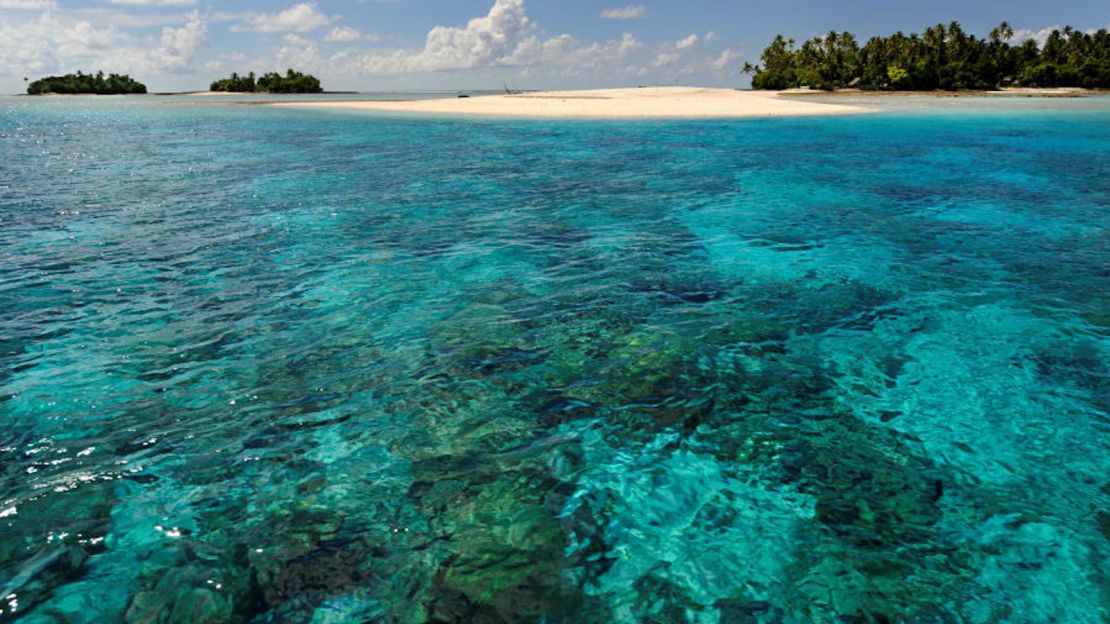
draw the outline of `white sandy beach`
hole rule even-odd
[[[759,92],[690,87],[646,87],[638,88],[540,92],[520,94],[408,101],[354,101],[276,102],[275,106],[354,109],[403,113],[420,113],[444,115],[475,115],[541,118],[613,118],[636,119],[743,118],[858,114],[874,111],[865,107],[834,104],[782,97],[774,92]]]

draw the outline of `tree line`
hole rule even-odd
[[[31,95],[58,94],[98,94],[102,95],[119,94],[142,94],[147,93],[147,87],[143,84],[136,81],[127,75],[111,74],[106,76],[102,71],[95,74],[86,74],[79,71],[75,73],[62,76],[50,76],[42,78],[30,83],[27,88],[27,93]]]
[[[319,79],[311,75],[305,74],[289,69],[284,76],[276,72],[269,72],[257,78],[252,70],[245,77],[233,72],[230,77],[213,82],[210,87],[210,91],[223,92],[244,92],[253,93],[257,92],[274,93],[319,93],[323,91]]]
[[[1042,44],[1030,39],[1014,45],[1015,31],[1005,21],[984,39],[965,32],[957,21],[948,25],[938,24],[918,35],[899,32],[887,37],[875,36],[861,47],[852,33],[834,31],[796,46],[794,41],[779,34],[762,53],[760,65],[745,64],[743,72],[753,74],[752,88],[776,90],[803,87],[827,90],[853,87],[868,90],[991,90],[1003,87],[1063,87],[1110,88],[1110,34],[1104,29],[1089,33],[1067,28],[1053,31]]]

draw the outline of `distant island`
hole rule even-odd
[[[760,65],[745,64],[743,72],[753,74],[753,89],[778,90],[807,87],[824,90],[851,88],[876,91],[993,90],[1003,87],[1079,88],[1098,89],[1110,88],[1110,34],[1104,29],[1089,34],[1069,27],[1053,31],[1041,45],[1029,38],[1019,45],[1010,45],[1016,33],[1005,21],[984,40],[964,32],[958,21],[947,25],[936,25],[920,35],[897,33],[887,37],[872,37],[861,49],[853,33],[832,31],[824,37],[813,38],[795,49],[795,41],[780,35],[763,51]]]
[[[289,69],[284,76],[276,72],[266,73],[256,79],[255,72],[250,72],[245,77],[233,72],[230,77],[213,82],[210,87],[210,91],[219,92],[267,93],[322,93],[320,80],[311,75],[305,74]]]
[[[127,75],[111,74],[106,76],[102,71],[95,74],[86,74],[79,71],[74,74],[45,77],[30,83],[27,88],[27,94],[32,95],[63,94],[90,94],[107,95],[130,94],[147,94],[147,87],[143,84],[136,81]]]

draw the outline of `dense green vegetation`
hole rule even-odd
[[[216,81],[211,84],[210,90],[224,92],[257,92],[280,93],[318,93],[322,92],[320,81],[316,77],[289,69],[284,76],[275,72],[266,73],[257,79],[253,71],[244,76],[240,76],[235,72],[228,78]]]
[[[26,92],[31,95],[56,94],[140,94],[148,92],[146,86],[134,80],[128,75],[111,74],[106,76],[102,71],[95,74],[86,74],[79,72],[62,76],[48,76],[30,83]]]
[[[1032,39],[1013,46],[1014,31],[1005,21],[984,40],[964,32],[959,23],[953,22],[947,26],[937,24],[920,35],[899,33],[886,37],[873,37],[861,48],[851,33],[833,31],[795,47],[795,42],[780,35],[762,53],[760,66],[746,64],[743,71],[753,74],[753,89],[779,89],[809,87],[827,90],[854,86],[866,90],[986,90],[1009,86],[1110,88],[1110,35],[1105,29],[1092,33],[1081,32],[1069,27],[1052,32],[1042,46]]]

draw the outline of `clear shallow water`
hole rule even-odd
[[[1110,487],[1107,436],[1110,299],[1110,110],[1105,99],[909,110],[845,119],[656,123],[432,121],[347,113],[175,105],[127,97],[115,100],[3,101],[0,114],[0,616],[25,622],[1094,622],[1106,618]]]

